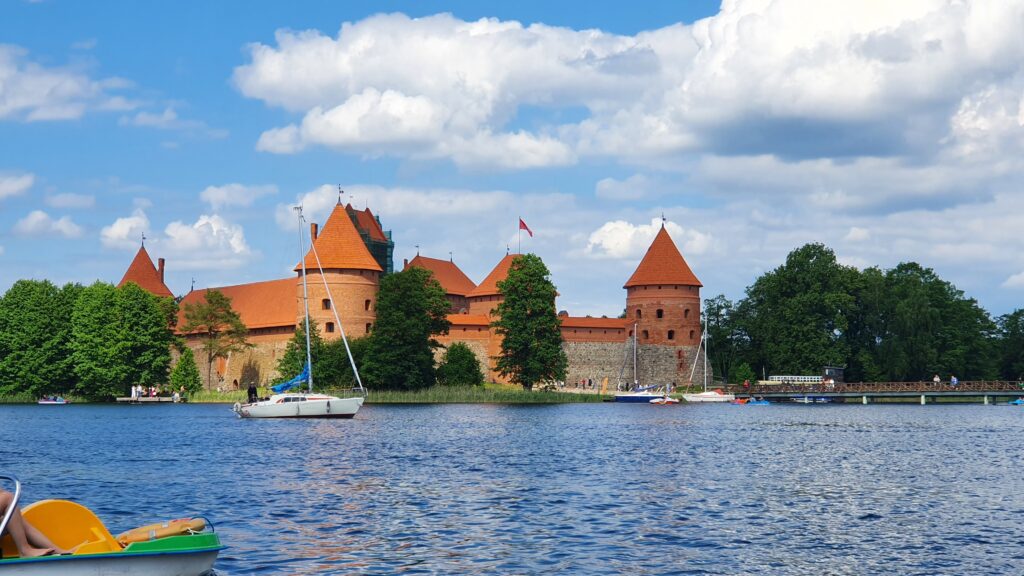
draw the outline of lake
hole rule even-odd
[[[195,514],[210,518],[227,546],[216,566],[219,575],[262,574],[1024,574],[1024,407],[969,405],[783,405],[761,406],[575,404],[544,406],[445,405],[365,406],[353,421],[238,420],[225,405],[92,406],[0,406],[0,470],[21,477],[25,503],[50,497],[74,499],[93,509],[116,532],[155,521]]]

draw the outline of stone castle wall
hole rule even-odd
[[[562,344],[568,359],[566,384],[574,388],[582,379],[593,379],[595,389],[600,390],[603,380],[607,378],[607,391],[615,391],[621,382],[623,389],[632,388],[634,368],[632,342],[615,343],[605,342],[566,342]],[[636,376],[641,386],[671,384],[678,387],[689,384],[694,360],[699,362],[693,373],[693,385],[700,385],[703,381],[703,349],[698,356],[696,346],[642,345],[637,349]]]

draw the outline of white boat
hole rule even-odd
[[[695,403],[713,403],[730,402],[735,399],[735,394],[726,394],[719,390],[712,390],[698,393],[691,393],[683,394],[683,398],[688,402]]]
[[[240,417],[247,418],[353,418],[363,403],[365,398],[359,397],[341,398],[324,394],[285,393],[273,395],[265,400],[249,404],[236,404],[235,411]]]
[[[245,404],[237,403],[233,406],[233,411],[241,418],[353,418],[365,401],[365,391],[351,352],[346,335],[325,276],[315,247],[311,241],[310,246],[316,260],[338,327],[361,394],[360,396],[342,398],[320,393],[313,393],[313,386],[307,278],[305,262],[306,256],[302,249],[302,233],[305,223],[300,206],[295,207],[300,223],[300,257],[302,265],[303,295],[305,315],[306,364],[301,374],[286,382],[273,387],[275,394],[265,399]],[[287,392],[290,388],[300,385],[304,380],[307,385],[307,392]]]
[[[661,397],[649,400],[649,403],[657,405],[672,405],[680,403],[679,399],[673,398],[667,395]]]
[[[70,401],[62,397],[46,397],[41,399],[37,401],[37,404],[42,405],[62,405],[69,404]]]

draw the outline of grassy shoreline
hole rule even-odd
[[[411,391],[369,390],[365,404],[552,404],[600,402],[609,397],[598,394],[587,394],[541,390],[527,391],[519,387],[494,384],[482,386],[457,387],[435,386],[426,389]],[[211,403],[232,404],[236,402],[246,402],[247,395],[244,390],[222,392],[203,390],[188,397],[187,402],[204,404]],[[35,404],[38,399],[27,394],[0,396],[0,404]],[[112,402],[92,401],[72,396],[66,398],[74,404],[103,404]],[[324,392],[339,396],[352,395],[347,390],[324,390]],[[262,398],[272,393],[267,389],[262,388],[258,391]]]

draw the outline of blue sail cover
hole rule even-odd
[[[292,388],[300,385],[308,380],[309,374],[309,365],[306,363],[301,373],[292,379],[274,386],[271,388],[275,393],[279,394],[291,389]]]

